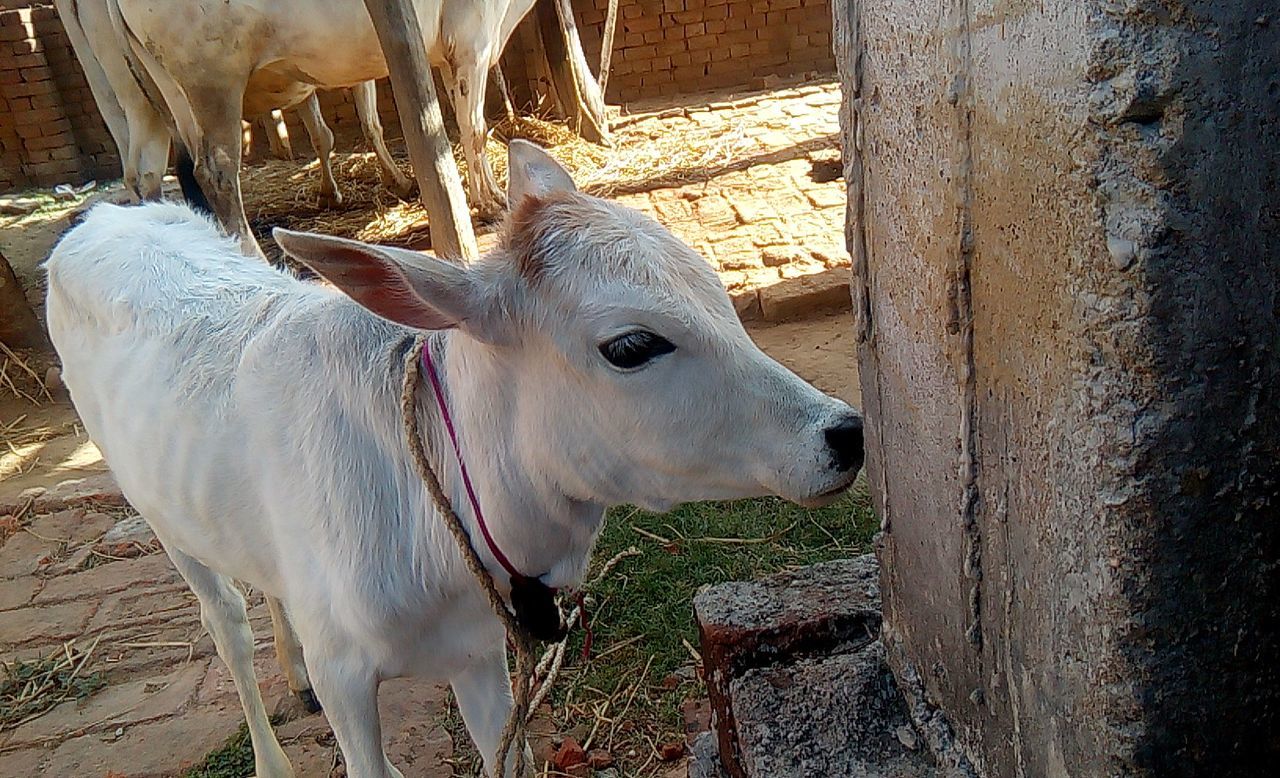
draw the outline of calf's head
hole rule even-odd
[[[456,329],[468,387],[452,392],[456,403],[484,405],[458,415],[493,428],[490,442],[569,498],[607,505],[630,503],[658,511],[686,501],[777,495],[811,507],[828,502],[851,485],[863,460],[862,418],[845,403],[821,393],[760,351],[746,334],[722,285],[706,261],[652,219],[626,207],[577,192],[569,174],[539,147],[515,140],[510,145],[509,217],[501,248],[468,267],[401,249],[373,246],[349,240],[276,230],[278,244],[374,313],[416,329]]]

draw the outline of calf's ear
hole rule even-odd
[[[275,228],[272,236],[284,252],[306,265],[362,306],[381,317],[406,326],[426,330],[448,329],[461,326],[476,313],[478,301],[473,289],[474,283],[466,267],[413,251],[369,244],[354,240]]]
[[[544,150],[531,142],[520,139],[512,139],[508,147],[508,207],[514,210],[526,196],[543,197],[553,193],[578,191],[568,171]]]

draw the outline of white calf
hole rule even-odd
[[[847,405],[816,390],[758,350],[745,333],[718,278],[699,256],[651,219],[624,207],[577,193],[567,173],[535,146],[517,141],[510,149],[512,211],[500,249],[467,267],[408,251],[316,235],[276,231],[279,244],[346,293],[294,279],[244,255],[208,221],[180,205],[99,206],[57,246],[49,262],[48,320],[73,400],[129,500],[145,516],[201,602],[203,620],[231,671],[249,721],[258,776],[290,775],[290,767],[270,728],[252,671],[252,638],[236,578],[280,600],[297,632],[314,688],[328,713],[352,776],[397,776],[382,749],[375,693],[381,680],[408,675],[448,679],[491,775],[510,774],[491,762],[511,701],[502,630],[416,475],[402,431],[399,401],[406,353],[423,330],[456,426],[462,453],[496,545],[518,570],[556,588],[580,583],[607,507],[627,502],[660,511],[682,502],[776,494],[809,505],[827,502],[851,485],[862,459],[861,418]],[[416,399],[425,447],[472,539],[477,527],[430,388]],[[476,549],[505,598],[510,584],[486,544]]]

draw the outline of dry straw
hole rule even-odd
[[[506,142],[515,138],[527,139],[545,148],[567,168],[582,190],[604,197],[704,181],[755,147],[743,122],[719,122],[706,125],[665,115],[631,122],[616,132],[610,149],[584,141],[562,123],[537,116],[515,116],[494,124],[487,142],[488,157],[500,186],[506,187]],[[341,206],[325,207],[318,202],[316,162],[268,160],[242,170],[242,185],[248,218],[264,244],[274,226],[313,231],[395,245],[422,247],[429,242],[428,218],[419,201],[401,202],[380,180],[376,160],[371,151],[334,154],[334,173],[345,202]],[[409,173],[407,160],[399,149],[396,158],[402,169]],[[465,181],[465,164],[460,148],[454,148]],[[673,118],[681,127],[674,131]]]

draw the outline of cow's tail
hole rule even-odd
[[[194,161],[188,149],[180,140],[174,137],[175,153],[175,172],[185,201],[196,211],[212,216],[213,211],[194,174]]]

